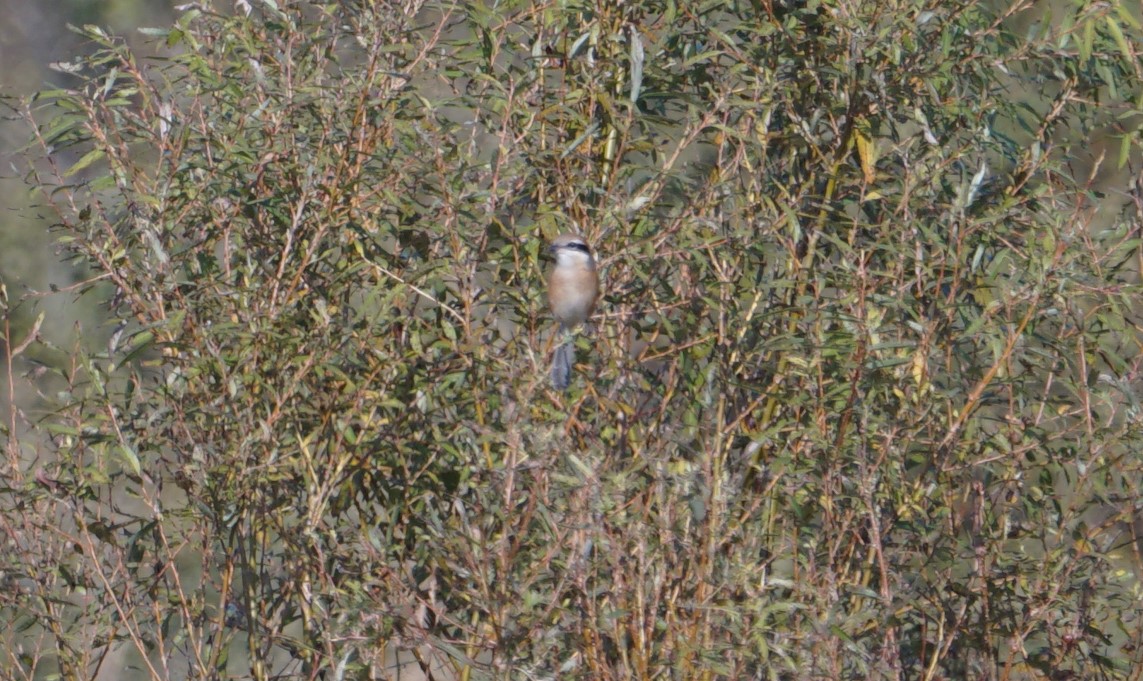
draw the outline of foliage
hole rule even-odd
[[[401,664],[437,678],[738,679],[1136,678],[1140,637],[1135,510],[1139,504],[1138,297],[1139,189],[1110,185],[1137,164],[1139,72],[1131,43],[1139,22],[1118,3],[1073,3],[1057,16],[969,1],[625,3],[273,3],[240,2],[234,16],[191,5],[172,28],[146,31],[167,47],[164,58],[144,60],[95,26],[80,29],[99,50],[68,66],[81,83],[22,104],[35,132],[28,177],[56,217],[59,244],[94,275],[81,289],[104,305],[118,332],[105,349],[76,342],[67,365],[48,367],[68,384],[33,416],[11,413],[2,507],[5,643],[4,676],[83,679],[135,669],[140,678],[392,678]],[[543,246],[560,231],[581,231],[601,254],[606,291],[592,328],[577,337],[578,370],[568,393],[554,392],[545,376],[555,336],[543,301]],[[7,341],[9,366],[39,336]],[[4,315],[34,303],[5,292]]]

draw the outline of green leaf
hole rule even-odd
[[[1124,59],[1129,67],[1135,65],[1135,56],[1133,51],[1118,22],[1111,15],[1105,17],[1106,22],[1109,30]]]
[[[139,458],[134,449],[132,449],[124,444],[118,447],[119,457],[127,467],[127,470],[137,478],[143,474],[143,467],[139,462]]]
[[[83,157],[63,173],[64,177],[69,177],[86,168],[105,156],[103,149],[97,148],[86,153]]]

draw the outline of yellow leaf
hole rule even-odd
[[[912,376],[917,386],[923,389],[925,385],[927,369],[925,358],[922,352],[914,352],[912,366]]]
[[[876,152],[872,139],[869,134],[869,125],[867,120],[859,119],[855,126],[855,138],[858,154],[866,184],[870,184],[875,180]]]

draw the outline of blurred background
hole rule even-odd
[[[50,66],[89,52],[92,46],[67,26],[100,25],[134,46],[142,46],[136,27],[170,24],[174,3],[140,0],[49,0],[41,2],[28,0],[1,0],[0,11],[0,94],[14,105],[43,89],[77,86],[77,81]],[[24,163],[16,158],[16,152],[30,141],[26,122],[6,116],[0,122],[0,206],[3,210],[0,226],[0,280],[15,299],[31,290],[43,292],[72,285],[83,277],[83,271],[67,263],[54,245],[50,221],[35,205],[23,176]],[[36,297],[13,311],[13,324],[29,329],[41,311],[46,312],[40,332],[56,347],[69,348],[76,322],[92,330],[97,338],[108,334],[97,330],[101,322],[96,311],[75,302],[78,297],[48,296]],[[21,374],[34,370],[37,362],[61,362],[65,353],[54,354],[41,347],[32,348],[14,369]],[[0,407],[6,406],[7,398],[0,395]],[[22,337],[19,327],[14,337]]]

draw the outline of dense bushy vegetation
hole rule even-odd
[[[927,679],[1138,678],[1139,358],[1140,191],[1138,18],[1120,3],[1006,4],[938,0],[564,3],[311,2],[239,2],[233,15],[189,5],[174,27],[147,30],[164,56],[145,59],[94,26],[80,29],[98,49],[66,66],[76,84],[18,104],[34,131],[27,172],[64,250],[89,277],[72,291],[106,310],[111,342],[60,348],[70,359],[26,375],[63,386],[9,419],[0,512],[3,642],[4,678],[396,678],[415,669],[435,679]],[[546,241],[579,230],[600,252],[605,291],[592,326],[577,336],[577,369],[568,393],[552,390],[545,371],[556,338],[543,296]],[[45,340],[29,330],[3,344],[14,391],[25,351]],[[6,289],[0,312],[27,314],[43,297]]]

